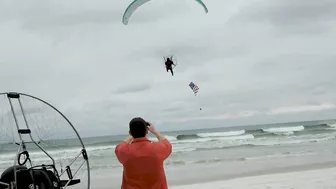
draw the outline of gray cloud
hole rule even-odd
[[[335,1],[329,0],[316,1],[312,0],[308,0],[303,2],[302,0],[285,0],[283,1],[275,1],[263,2],[251,3],[251,5],[242,8],[238,15],[231,20],[232,23],[238,22],[238,24],[242,21],[246,23],[266,23],[273,27],[276,30],[281,30],[286,31],[286,35],[291,34],[316,34],[325,32],[329,31],[333,28],[332,26],[336,20],[335,21],[336,14],[335,16],[336,5]],[[279,32],[278,35],[282,35]]]
[[[118,134],[127,132],[128,121],[134,116],[142,116],[154,122],[161,129],[184,129],[236,125],[332,118],[335,113],[334,104],[336,100],[336,82],[334,74],[336,57],[335,32],[335,2],[331,0],[316,1],[262,0],[212,1],[206,2],[210,13],[205,14],[200,6],[193,1],[152,1],[137,10],[126,27],[121,22],[122,15],[129,2],[99,0],[94,2],[90,0],[68,2],[64,0],[52,2],[38,0],[28,1],[15,1],[5,0],[0,3],[0,81],[1,91],[17,91],[32,94],[48,101],[65,113],[83,135],[95,135]],[[178,64],[173,77],[165,70],[162,56],[174,54]],[[196,97],[188,85],[191,80],[201,87]]]
[[[129,86],[125,86],[120,88],[115,91],[116,94],[133,93],[138,92],[148,91],[147,90],[151,89],[151,85],[148,83],[145,83],[141,84],[136,84]]]
[[[269,2],[261,5],[259,4],[254,5],[257,9],[251,12],[250,18],[257,20],[258,19],[269,20],[270,23],[284,25],[293,25],[291,24],[297,25],[309,23],[313,21],[321,22],[326,21],[335,20],[335,12],[334,12],[336,5],[335,1],[329,0],[324,0],[317,2],[318,1],[309,0],[304,2],[299,0],[292,1],[286,0],[284,1]]]

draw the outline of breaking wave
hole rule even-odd
[[[281,126],[251,129],[241,129],[229,131],[215,132],[198,132],[189,134],[180,134],[176,135],[170,134],[166,135],[167,139],[173,144],[173,153],[180,153],[204,150],[219,149],[244,148],[248,148],[262,146],[270,146],[305,143],[318,142],[328,140],[335,140],[336,132],[336,124],[332,125],[324,124],[317,124],[319,125],[307,126],[301,125],[286,127]],[[109,138],[100,142],[99,140],[87,141],[86,143],[88,151],[93,152],[92,155],[98,154],[99,151],[103,151],[107,149],[113,149],[123,138],[112,140]],[[156,137],[149,137],[150,140],[156,141]]]
[[[313,143],[336,139],[336,124],[318,124],[320,125],[308,126],[300,125],[288,127],[276,126],[278,127],[270,127],[251,129],[241,129],[218,132],[203,132],[199,131],[194,133],[181,134],[167,133],[166,136],[173,145],[173,154],[187,153],[197,151],[203,151],[216,149],[229,150],[239,148],[257,148],[263,146],[270,146],[296,144],[307,143]],[[101,161],[104,157],[109,156],[113,153],[115,146],[126,136],[112,137],[111,136],[103,138],[90,138],[84,139],[89,156],[95,161]],[[50,151],[50,153],[57,153],[66,156],[72,157],[76,154],[78,150],[76,146],[71,145],[71,140],[67,140],[68,147],[64,147],[61,151]],[[3,149],[3,153],[0,158],[1,164],[11,164],[13,153],[8,153],[17,148],[9,149]],[[42,158],[40,152],[33,152],[30,154],[37,159]],[[178,162],[170,162],[175,165],[184,163]],[[229,161],[227,160],[218,160],[214,159],[210,161]],[[153,137],[149,137],[150,140],[158,140]],[[63,146],[65,142],[59,142],[59,145]],[[55,145],[57,145],[58,141],[55,141]],[[202,161],[195,163],[203,163]]]
[[[329,140],[336,140],[336,124],[332,125],[324,124],[318,124],[320,125],[308,126],[303,125],[282,127],[283,126],[242,130],[244,129],[230,131],[216,132],[201,132],[193,134],[182,134],[175,136],[165,136],[170,140],[173,145],[173,152],[177,153],[195,151],[217,149],[240,148],[248,148],[262,146],[270,146],[294,144],[318,142]]]

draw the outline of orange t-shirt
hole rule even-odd
[[[171,154],[172,150],[172,146],[170,142],[166,139],[158,142],[153,142],[149,141],[146,137],[134,139],[131,144],[129,144],[123,141],[117,145],[115,149],[115,153],[119,161],[123,166],[123,175],[121,189],[168,189],[166,178],[164,170],[164,160]]]

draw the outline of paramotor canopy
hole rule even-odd
[[[124,13],[123,16],[122,21],[124,25],[127,25],[130,18],[135,10],[144,4],[150,1],[151,0],[134,0],[127,8]],[[206,6],[202,1],[203,0],[193,0],[199,3],[203,8],[206,14],[207,12],[208,14],[208,10]]]

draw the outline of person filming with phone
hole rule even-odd
[[[123,166],[123,172],[121,189],[168,189],[164,168],[164,160],[168,158],[172,152],[172,145],[165,137],[158,132],[152,124],[140,117],[136,117],[131,120],[129,124],[129,136],[127,137],[116,146],[115,151],[118,160]],[[158,140],[157,142],[150,141],[147,137],[148,131],[155,135]]]

